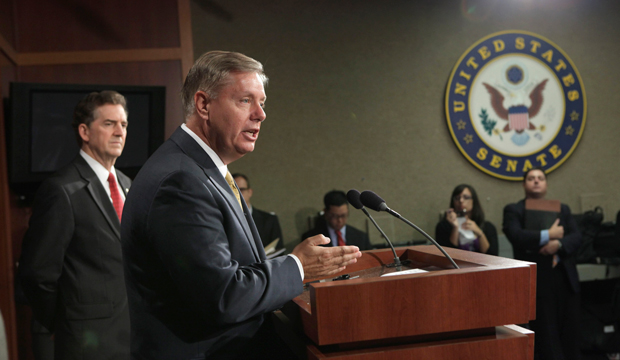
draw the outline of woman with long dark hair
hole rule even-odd
[[[450,198],[450,208],[446,210],[444,219],[439,222],[436,227],[436,239],[439,244],[443,246],[457,248],[494,255],[498,255],[498,250],[497,231],[493,224],[485,220],[484,213],[475,190],[472,186],[465,184],[461,184],[454,189]]]

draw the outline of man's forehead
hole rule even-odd
[[[233,92],[241,93],[245,95],[259,96],[263,101],[266,100],[266,95],[263,82],[261,79],[259,74],[255,72],[245,73],[235,72],[229,74],[228,81],[223,85],[222,92],[227,90]],[[260,94],[255,94],[257,92]]]
[[[540,177],[542,175],[543,178],[546,178],[546,175],[540,170],[533,170],[528,173],[528,178],[533,177]]]

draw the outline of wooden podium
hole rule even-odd
[[[430,245],[396,248],[400,261],[411,260],[403,269],[421,269],[427,272],[405,275],[383,276],[398,270],[385,266],[394,262],[391,249],[365,251],[356,264],[322,282],[309,283],[306,290],[278,313],[275,318],[281,334],[302,358],[317,359],[533,359],[534,333],[513,324],[524,324],[535,318],[536,264],[455,249],[445,249],[461,269],[455,269],[436,247]],[[331,281],[335,276],[347,274],[354,279]]]

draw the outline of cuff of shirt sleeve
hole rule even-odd
[[[550,240],[549,235],[549,231],[547,230],[541,230],[540,242],[540,246],[542,246],[546,245],[549,241]]]
[[[303,268],[301,262],[298,258],[298,257],[292,254],[288,254],[287,256],[289,256],[293,258],[296,262],[300,272],[302,282],[304,280],[304,276],[305,276]]]

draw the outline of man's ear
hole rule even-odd
[[[194,95],[194,99],[196,112],[199,116],[203,118],[208,119],[208,111],[210,106],[211,100],[208,94],[203,91],[199,90]]]
[[[78,125],[78,131],[83,143],[88,143],[89,141],[89,127],[85,124],[83,123]]]

